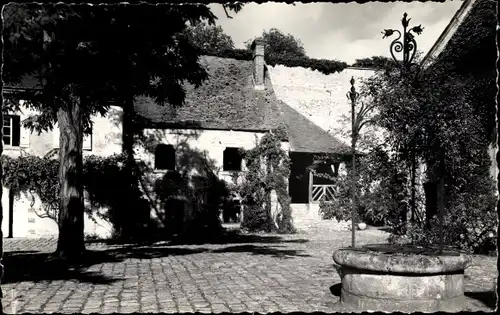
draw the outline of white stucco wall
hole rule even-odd
[[[52,220],[48,218],[41,218],[36,215],[36,212],[41,212],[41,202],[37,196],[33,205],[30,197],[22,195],[14,200],[13,221],[13,237],[30,237],[34,238],[44,236],[57,236],[58,232],[57,224]],[[91,145],[88,150],[84,150],[84,156],[91,155],[107,156],[121,152],[122,132],[122,125],[121,121],[122,109],[116,106],[112,106],[105,117],[98,116],[92,117],[93,125],[93,130],[91,138]],[[51,150],[59,146],[58,128],[40,134],[33,132],[21,127],[21,147],[4,147],[3,154],[14,158],[24,154],[30,154],[42,157]],[[102,237],[109,237],[111,230],[108,223],[96,217],[97,223],[92,220],[86,214],[85,219],[85,234],[96,234]],[[4,218],[2,224],[2,230],[7,238],[9,231],[8,224],[9,220],[8,189],[3,188],[2,203],[4,211]],[[21,121],[34,113],[29,111],[25,108],[21,108],[21,112],[15,114],[21,115]],[[32,208],[36,209],[34,213]],[[87,136],[86,141],[90,138]]]
[[[351,106],[346,94],[351,89],[350,80],[353,76],[356,81],[355,85],[359,92],[360,81],[373,75],[376,71],[359,68],[347,68],[340,72],[327,75],[315,70],[301,67],[287,67],[280,65],[273,66],[268,66],[268,68],[275,93],[278,98],[308,118],[317,125],[326,131],[330,131],[337,126],[340,116],[350,114]]]
[[[362,68],[347,68],[340,72],[327,75],[315,70],[301,67],[288,67],[281,65],[267,66],[275,93],[278,98],[303,115],[315,124],[324,130],[329,132],[334,135],[339,139],[350,145],[350,130],[351,104],[346,95],[351,89],[350,81],[353,76],[355,80],[355,86],[358,92],[360,91],[360,85],[362,81],[367,79],[375,74],[374,70]],[[381,139],[383,136],[381,131],[373,131],[368,128],[364,128],[365,131],[375,132]],[[343,119],[345,115],[349,120]]]
[[[22,194],[15,198],[13,216],[13,237],[24,237],[28,238],[47,237],[56,237],[58,233],[57,223],[53,220],[49,218],[42,218],[37,214],[43,214],[43,210],[41,202],[37,195],[34,196],[35,199],[33,203],[30,195]],[[111,234],[111,225],[107,222],[95,216],[91,217],[85,213],[84,219],[85,235],[97,235],[103,238],[108,238]],[[9,208],[8,199],[9,190],[3,187],[2,204],[4,211],[4,216],[2,224],[2,230],[6,238],[9,234]]]

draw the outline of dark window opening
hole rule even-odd
[[[242,165],[242,158],[243,158],[239,148],[227,148],[224,150],[223,157],[223,170],[228,171],[241,171]]]
[[[3,115],[3,139],[4,145],[9,146],[20,146],[20,127],[21,129],[20,120],[20,116],[16,115]]]
[[[162,170],[175,170],[175,150],[173,146],[172,145],[158,144],[155,150],[155,169]]]

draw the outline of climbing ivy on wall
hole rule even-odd
[[[42,203],[42,211],[34,212],[39,216],[43,218],[50,218],[57,222],[57,218],[59,205],[59,179],[58,175],[59,167],[59,161],[52,159],[33,156],[28,155],[17,158],[12,158],[8,156],[2,156],[1,161],[4,172],[3,185],[14,192],[14,196],[19,197],[22,193],[33,199],[35,195],[39,196]]]
[[[290,233],[295,231],[292,222],[290,203],[290,198],[288,194],[288,180],[290,173],[290,159],[287,152],[281,148],[282,131],[276,130],[265,134],[255,148],[244,152],[247,169],[243,176],[243,182],[239,187],[239,192],[242,197],[244,208],[242,226],[250,230],[272,231],[276,231],[284,233]],[[272,211],[271,196],[272,190],[276,192],[279,205],[281,209],[276,218],[272,218]]]
[[[267,64],[272,66],[279,65],[283,65],[289,67],[301,67],[308,68],[312,70],[317,70],[326,75],[342,71],[349,66],[347,63],[335,60],[317,59],[310,58],[306,56],[286,57],[269,57],[267,55],[265,60]],[[216,53],[205,51],[203,54],[224,58],[230,58],[240,60],[252,60],[252,52],[246,49],[231,49]]]
[[[135,173],[130,171],[126,156],[122,154],[105,157],[92,155],[84,158],[83,172],[82,176],[84,188],[87,194],[90,204],[85,210],[88,214],[94,214],[110,222],[113,226],[114,232],[119,234],[130,233],[133,226],[142,223],[139,209],[149,209],[144,203],[137,185],[137,177]],[[37,195],[41,202],[41,207],[33,207],[36,215],[42,218],[49,218],[58,223],[59,201],[59,160],[54,159],[54,150],[44,157],[28,155],[23,155],[17,158],[2,156],[1,161],[4,170],[3,185],[14,192],[14,197],[26,196],[32,200],[32,206],[34,206],[34,199]],[[106,212],[102,213],[94,211],[102,207],[107,208]]]

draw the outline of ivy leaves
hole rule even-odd
[[[290,159],[286,151],[281,148],[281,137],[282,135],[280,131],[273,131],[265,134],[260,140],[257,146],[251,150],[245,151],[245,159],[248,170],[243,175],[243,182],[237,189],[242,197],[245,208],[243,226],[253,230],[266,230],[273,229],[274,224],[270,215],[271,208],[270,195],[273,190],[277,193],[278,201],[281,206],[281,216],[277,222],[279,230],[283,232],[292,232],[293,230],[290,206],[290,202],[288,194],[288,180],[290,173]]]
[[[43,214],[37,213],[39,216],[48,217],[57,221],[57,211],[59,207],[59,180],[58,176],[59,168],[59,164],[57,160],[41,158],[34,156],[21,156],[15,159],[7,156],[2,156],[1,158],[4,174],[3,180],[6,187],[13,190],[18,197],[22,193],[34,195],[35,194],[40,198],[43,208]]]

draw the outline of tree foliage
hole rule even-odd
[[[282,60],[287,59],[302,58],[307,57],[302,42],[291,34],[285,34],[281,31],[275,28],[272,28],[268,31],[264,31],[261,36],[266,44],[265,55],[265,60]],[[250,39],[245,42],[246,48],[250,51],[252,43],[254,39]]]
[[[363,89],[370,97],[377,110],[377,124],[386,130],[388,136],[385,140],[390,146],[398,160],[403,162],[409,167],[414,157],[426,165],[426,182],[444,182],[443,188],[438,190],[438,198],[442,198],[445,211],[443,225],[446,243],[477,251],[490,240],[484,238],[482,242],[475,238],[471,245],[464,245],[464,232],[456,235],[455,231],[467,231],[467,220],[458,219],[462,214],[483,221],[493,210],[490,200],[494,194],[492,179],[489,173],[490,163],[488,151],[490,140],[487,124],[483,123],[484,115],[483,105],[477,101],[478,85],[481,81],[476,80],[476,76],[459,72],[453,63],[440,62],[434,64],[431,71],[414,68],[402,73],[398,71],[380,73],[366,82]],[[416,222],[411,233],[414,242],[431,242],[436,245],[440,236],[436,235],[436,218],[426,218],[433,222],[434,228],[426,229],[423,222]],[[491,232],[491,227],[485,226],[486,235]],[[415,233],[416,227],[420,228],[420,237]],[[483,203],[474,202],[482,199]]]
[[[401,234],[403,230],[402,214],[406,215],[409,205],[409,188],[407,184],[409,173],[407,168],[381,148],[377,147],[364,156],[357,159],[356,194],[356,202],[355,221],[359,221],[376,226],[387,225],[392,233]],[[320,213],[324,219],[351,220],[352,198],[352,178],[353,174],[351,166],[348,162],[345,173],[332,178],[336,186],[336,199],[330,202],[321,202],[320,207]]]
[[[464,185],[463,173],[472,174],[474,169],[488,166],[477,156],[481,152],[485,153],[488,143],[488,138],[481,123],[481,117],[477,112],[471,87],[475,85],[474,78],[458,75],[450,68],[444,67],[431,72],[409,73],[404,80],[398,74],[392,75],[381,74],[377,77],[370,79],[365,87],[370,93],[378,111],[378,125],[388,131],[389,140],[395,149],[402,154],[402,158],[410,158],[407,154],[413,147],[417,157],[422,159],[430,166],[437,166],[438,162],[443,159],[446,166],[445,174],[447,183],[459,187]]]
[[[367,223],[388,225],[393,235],[391,241],[437,246],[441,237],[439,219],[431,212],[426,213],[422,188],[417,189],[415,220],[409,224],[405,220],[410,207],[410,169],[413,157],[419,162],[426,165],[425,174],[416,174],[426,182],[436,182],[443,179],[444,191],[437,191],[443,195],[445,211],[442,224],[444,231],[444,243],[475,253],[486,253],[495,247],[496,222],[493,218],[496,197],[492,180],[489,171],[491,165],[488,152],[490,141],[489,126],[483,122],[485,116],[484,107],[492,105],[492,99],[485,106],[478,94],[482,80],[477,80],[477,76],[460,72],[450,63],[433,64],[432,71],[424,71],[416,67],[404,72],[397,71],[380,72],[362,83],[361,94],[367,97],[374,111],[371,119],[377,128],[384,128],[384,146],[374,145],[367,155],[361,158],[356,174],[357,196],[357,217]],[[347,174],[335,178],[338,187],[337,198],[333,203],[322,203],[321,210],[323,215],[341,220],[350,218],[352,172],[348,169]],[[429,214],[435,217],[425,217]]]
[[[210,55],[221,55],[224,51],[233,50],[234,48],[234,43],[230,36],[225,33],[220,25],[212,25],[205,23],[199,23],[194,26],[191,26],[186,29],[186,35],[192,44],[194,46],[201,50],[203,54]]]
[[[306,53],[302,43],[299,39],[290,34],[285,34],[281,31],[275,28],[273,28],[268,31],[264,31],[261,36],[265,43],[265,55],[264,55],[266,63],[272,66],[279,64],[289,67],[303,67],[318,71],[325,74],[329,74],[339,72],[348,67],[347,63],[334,60],[319,59],[309,58]],[[250,39],[245,42],[246,47],[248,51],[251,51],[251,45],[254,39]]]

